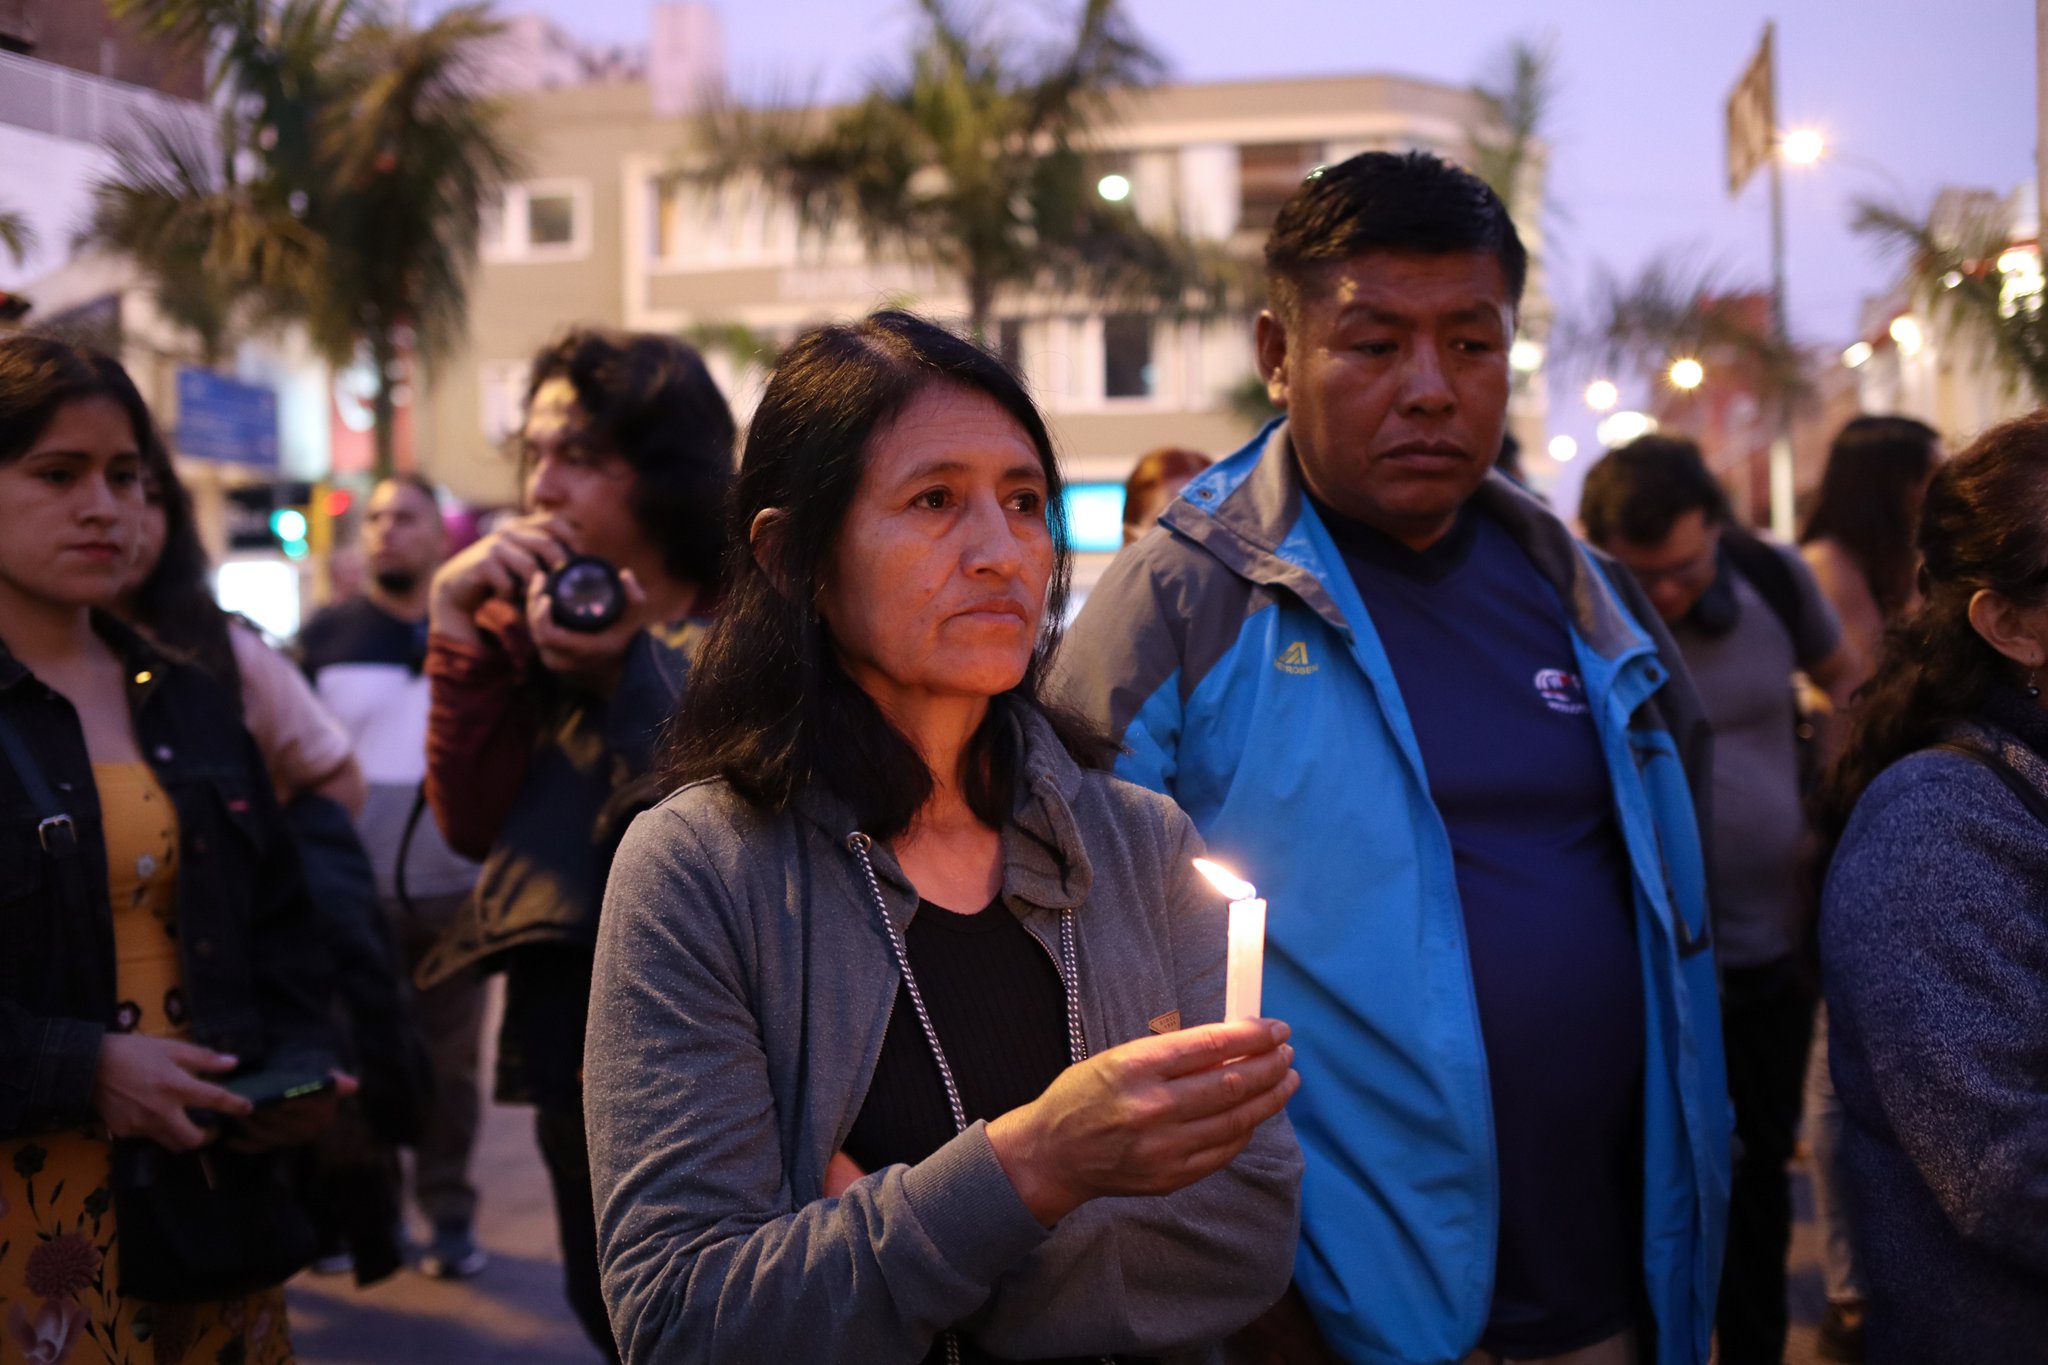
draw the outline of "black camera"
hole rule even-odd
[[[597,633],[609,628],[621,618],[627,605],[624,585],[617,569],[605,559],[577,554],[568,559],[547,576],[545,589],[550,599],[550,616],[555,624],[567,630],[583,633]]]

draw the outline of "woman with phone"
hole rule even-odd
[[[0,1253],[1,1355],[53,1360],[88,1358],[84,1343],[115,1361],[146,1340],[157,1361],[237,1359],[267,1365],[292,1359],[280,1285],[312,1252],[292,1151],[318,1134],[353,1081],[333,1074],[328,966],[295,855],[262,764],[225,691],[198,667],[171,659],[110,615],[137,556],[147,458],[158,439],[141,396],[114,360],[45,338],[0,339],[0,628]]]

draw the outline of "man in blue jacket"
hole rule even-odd
[[[1307,1160],[1295,1289],[1273,1330],[1302,1306],[1332,1358],[1379,1365],[1514,1361],[1705,1365],[1724,1233],[1730,1140],[1697,814],[1707,781],[1705,721],[1675,648],[1635,584],[1491,467],[1505,428],[1511,343],[1528,260],[1503,204],[1481,181],[1426,154],[1368,153],[1312,174],[1281,212],[1266,249],[1269,305],[1256,325],[1260,370],[1284,418],[1190,486],[1093,592],[1064,651],[1064,692],[1126,745],[1121,773],[1178,799],[1222,858],[1269,898],[1266,1010],[1293,1023],[1305,1085],[1290,1108]],[[1298,1338],[1268,1350],[1287,1360],[1310,1359]]]

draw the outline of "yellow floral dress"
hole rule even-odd
[[[103,1127],[97,1125],[0,1142],[0,1363],[30,1365],[292,1365],[282,1287],[233,1300],[189,1305],[152,1304],[119,1297],[118,1240],[109,1187],[111,1146]],[[94,764],[106,838],[117,969],[117,1032],[184,1038],[190,1033],[176,944],[176,858],[178,843],[175,811],[146,763]]]

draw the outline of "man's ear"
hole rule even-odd
[[[2040,669],[2048,660],[2048,650],[2042,643],[2038,613],[2024,611],[1999,593],[1988,589],[1980,589],[1972,596],[1968,609],[1968,619],[1975,632],[2002,655],[2029,670]]]
[[[1255,322],[1255,353],[1260,377],[1264,382],[1269,402],[1284,412],[1288,407],[1290,386],[1286,332],[1284,326],[1271,309],[1263,309]]]
[[[756,563],[780,593],[786,596],[793,595],[786,562],[788,513],[782,508],[768,507],[758,512],[751,523],[749,531],[749,549]]]

